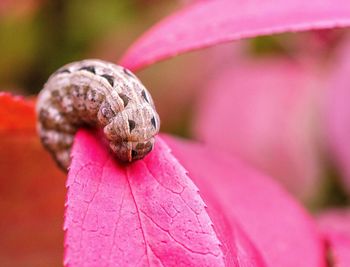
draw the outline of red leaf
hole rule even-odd
[[[15,130],[28,131],[35,131],[35,120],[34,101],[29,101],[19,96],[13,96],[8,93],[0,92],[0,131],[11,131]]]
[[[165,143],[159,137],[155,150],[145,159],[126,166],[119,165],[95,137],[84,131],[80,131],[77,136],[72,155],[72,163],[67,182],[68,192],[65,223],[66,235],[66,247],[65,264],[71,266],[92,265],[139,266],[247,266],[264,266],[258,255],[239,229],[233,224],[225,225],[224,213],[218,213],[222,217],[217,217],[213,230],[213,223],[206,210],[206,206],[200,196],[198,190],[188,177],[185,170],[170,153]]]
[[[330,259],[332,266],[341,267],[346,267],[350,266],[350,209],[346,210],[334,210],[323,213],[320,217],[319,220],[320,227],[323,234],[327,243],[330,254]]]
[[[192,50],[210,46],[220,43],[246,38],[277,33],[350,26],[350,6],[348,0],[340,0],[335,3],[331,0],[306,1],[302,0],[269,0],[262,2],[258,0],[228,1],[201,1],[185,8],[166,18],[143,35],[127,52],[121,60],[121,64],[133,70],[139,69],[158,61]]]
[[[216,152],[202,146],[166,137],[165,140],[181,164],[187,169],[203,196],[210,194],[215,195],[231,221],[236,219],[262,254],[268,266],[298,267],[325,266],[325,252],[315,226],[312,220],[302,207],[297,204],[290,196],[272,181],[252,170],[225,154]]]
[[[0,243],[1,266],[59,266],[62,261],[63,247],[63,233],[61,229],[63,215],[64,187],[64,174],[58,169],[48,153],[43,149],[35,130],[34,102],[18,97],[14,97],[9,94],[0,93],[0,194],[1,198],[0,205],[1,218],[0,223],[1,234]]]

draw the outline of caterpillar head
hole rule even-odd
[[[144,105],[129,109],[127,109],[118,113],[104,129],[105,136],[110,140],[110,146],[113,151],[119,160],[126,162],[130,162],[145,157],[153,148],[155,141],[154,137],[159,131],[160,123],[159,116],[151,105]]]

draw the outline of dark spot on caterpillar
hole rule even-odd
[[[147,153],[151,151],[153,149],[153,145],[152,142],[148,141],[150,142],[147,142],[145,146],[146,150],[145,152]]]
[[[132,150],[132,158],[133,158],[137,157],[138,153],[136,152],[138,151]]]
[[[75,85],[70,85],[72,86],[68,87],[67,91],[71,91],[72,95],[75,97],[79,98],[81,96],[80,91],[80,90],[79,86]]]
[[[143,98],[149,103],[149,100],[145,91],[146,90],[142,90],[142,94],[141,92]]]
[[[49,114],[48,110],[44,109],[40,109],[39,114],[39,118],[43,123],[44,124],[47,119],[48,121],[49,115]]]
[[[57,74],[62,73],[69,73],[71,72],[67,69],[61,69],[56,71]]]
[[[138,150],[142,150],[146,152],[146,153],[152,150],[152,146],[153,148],[152,142],[148,141],[147,143],[139,143],[136,145],[136,149]]]
[[[95,67],[93,66],[85,66],[87,67],[83,67],[78,70],[85,70],[94,74],[96,74]]]
[[[157,129],[156,124],[155,117],[152,117],[151,122],[155,129],[156,127]]]
[[[105,74],[100,76],[104,78],[109,82],[109,83],[113,88],[114,84],[114,80],[113,76]]]
[[[53,90],[51,93],[51,95],[56,102],[60,103],[62,100],[62,96],[60,94],[59,90],[55,89],[57,90]]]
[[[130,128],[130,132],[134,129],[136,125],[135,121],[131,120],[128,120],[129,128]]]
[[[134,77],[130,71],[128,69],[124,68],[123,69],[124,73],[131,77]]]
[[[136,145],[136,149],[139,149],[137,150],[142,149],[143,149],[145,145],[143,143],[139,143]]]
[[[55,89],[56,90],[51,91],[51,95],[55,97],[59,96],[60,95],[59,90]]]
[[[129,101],[129,97],[122,93],[120,93],[119,96],[123,101],[124,105],[125,108],[127,106]]]

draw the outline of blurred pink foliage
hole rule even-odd
[[[194,128],[198,138],[213,146],[223,150],[230,151],[282,181],[293,193],[303,198],[310,197],[319,189],[317,185],[322,172],[322,163],[319,157],[319,148],[321,140],[319,126],[315,122],[315,118],[319,117],[318,112],[324,89],[320,73],[316,62],[302,63],[286,58],[265,58],[257,59],[240,57],[232,59],[232,67],[219,69],[213,79],[209,80],[200,96]]]
[[[346,189],[350,194],[350,151],[348,141],[349,143],[350,121],[350,107],[349,103],[350,95],[349,85],[350,57],[350,39],[346,40],[338,53],[337,59],[333,64],[332,75],[328,84],[329,86],[325,105],[326,109],[325,115],[326,115],[328,135],[328,140],[330,147],[330,151],[334,157],[334,163],[340,168]]]
[[[344,210],[330,210],[325,212],[319,216],[318,221],[322,235],[323,235],[330,250],[329,260],[331,264],[330,266],[343,267],[349,266],[350,262],[350,255],[349,251],[350,245],[350,212],[349,208]]]

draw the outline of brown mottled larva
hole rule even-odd
[[[109,141],[110,147],[118,159],[124,162],[129,162],[142,158],[152,150],[155,141],[154,137],[159,131],[160,121],[150,94],[140,81],[128,70],[120,66],[100,60],[84,60],[67,64],[51,75],[38,97],[37,105],[38,123],[37,127],[42,143],[51,153],[59,165],[66,171],[70,163],[70,151],[74,136],[79,127],[86,126],[99,127],[103,128],[104,134]]]

